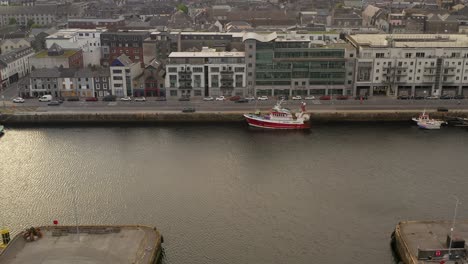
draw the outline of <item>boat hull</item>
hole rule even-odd
[[[252,127],[268,129],[292,129],[290,130],[298,129],[296,130],[305,129],[310,129],[310,122],[292,121],[277,121],[264,119],[260,117],[258,117],[251,115],[244,115],[245,118],[248,124]]]

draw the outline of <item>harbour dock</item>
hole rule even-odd
[[[392,237],[392,244],[393,248],[403,263],[408,264],[432,264],[436,263],[457,264],[464,264],[468,263],[467,256],[467,252],[465,246],[465,240],[468,239],[468,221],[457,221],[452,235],[453,239],[450,238],[450,231],[453,223],[449,221],[406,221],[398,223]]]
[[[30,240],[30,234],[24,231],[14,237],[0,255],[0,263],[16,264],[25,263],[92,263],[96,264],[113,263],[121,263],[150,264],[156,263],[161,251],[162,235],[154,228],[143,226],[80,226],[77,233],[77,226],[46,226],[44,227],[34,228],[34,238]]]

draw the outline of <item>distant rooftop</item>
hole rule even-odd
[[[389,46],[397,47],[434,48],[438,47],[442,48],[447,47],[468,47],[468,36],[463,34],[358,34],[354,35],[351,35],[347,37],[350,41],[360,46],[379,47],[391,47]]]
[[[237,57],[241,58],[245,57],[245,53],[243,52],[218,52],[210,50],[203,50],[205,51],[197,52],[174,52],[170,53],[169,58],[188,58],[186,57],[195,58],[213,58],[220,57],[218,58],[231,57]]]

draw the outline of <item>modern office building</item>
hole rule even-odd
[[[354,87],[354,93],[359,94],[395,96],[401,95],[416,96],[468,94],[468,36],[461,34],[446,35],[412,34],[358,34],[348,36],[347,39],[357,50]]]
[[[355,50],[352,46],[336,39],[320,39],[312,40],[308,38],[279,37],[276,33],[265,34],[247,33],[244,37],[247,72],[247,94],[254,95],[280,96],[301,95],[350,95],[352,91],[352,86]]]

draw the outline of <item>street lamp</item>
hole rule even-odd
[[[450,239],[448,255],[448,256],[450,260],[451,254],[451,250],[453,238],[453,233],[456,219],[458,206],[460,204],[459,200],[456,196],[452,196],[454,197],[456,201],[454,214],[452,224],[452,226],[450,230]]]

